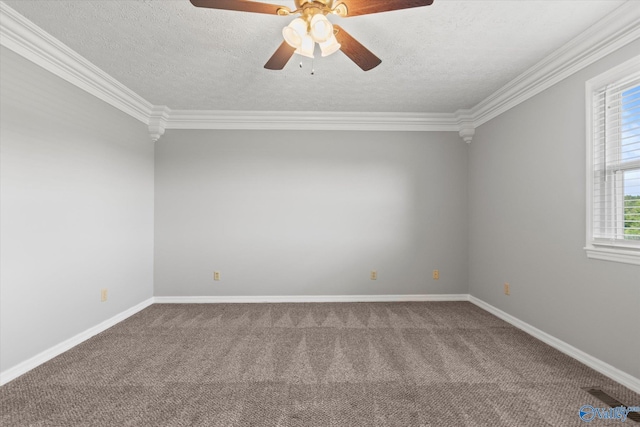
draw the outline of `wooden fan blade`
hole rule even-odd
[[[390,11],[417,7],[428,6],[432,4],[434,0],[347,0],[342,2],[347,6],[347,13],[345,17],[349,17]]]
[[[334,28],[338,32],[334,35],[341,46],[339,49],[363,70],[367,71],[379,65],[382,61],[375,55],[339,26],[334,24]]]
[[[285,16],[291,10],[285,6],[242,0],[190,0],[193,5],[197,7],[217,9],[238,11],[271,14],[279,15],[278,11],[281,10],[286,11]]]
[[[291,47],[285,40],[278,48],[272,56],[264,66],[264,68],[272,70],[282,70],[287,63],[294,54],[295,48]]]

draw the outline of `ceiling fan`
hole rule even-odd
[[[269,14],[281,16],[300,15],[283,29],[284,41],[263,67],[272,70],[282,70],[294,53],[313,58],[316,42],[320,47],[322,56],[327,56],[340,50],[363,70],[368,71],[383,62],[375,55],[339,26],[331,24],[325,15],[334,14],[343,18],[431,5],[434,0],[295,0],[296,9],[292,10],[284,6],[245,0],[190,0],[193,5],[197,7]]]

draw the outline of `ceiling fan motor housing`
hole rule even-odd
[[[324,6],[322,7],[330,10],[333,2],[333,0],[295,0],[295,4],[297,9],[301,9],[304,5],[308,4],[317,3]]]
[[[278,11],[279,14],[300,13],[305,17],[309,18],[316,14],[324,14],[322,15],[335,14],[344,17],[347,15],[347,8],[345,4],[339,1],[329,0],[295,0],[296,11],[287,11],[288,13]]]

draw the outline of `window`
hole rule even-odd
[[[592,258],[636,264],[640,265],[640,56],[587,82],[587,255]]]

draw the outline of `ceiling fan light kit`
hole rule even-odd
[[[287,26],[283,28],[282,32],[284,40],[292,47],[297,48],[301,46],[302,42],[302,38],[306,35],[307,31],[307,25],[305,21],[300,18],[296,18]]]
[[[295,49],[294,53],[310,58],[314,58],[314,51],[315,45],[314,41],[311,36],[307,34],[301,38],[301,44]]]
[[[326,17],[322,14],[317,14],[312,17],[310,24],[310,34],[316,43],[321,43],[327,41],[333,33],[333,26]]]
[[[431,5],[434,0],[349,0],[345,1],[331,0],[295,0],[296,9],[292,11],[288,7],[245,0],[190,0],[193,5],[197,7],[258,13],[273,14],[280,16],[300,15],[283,28],[282,33],[284,41],[265,65],[265,69],[282,70],[294,53],[314,59],[315,43],[320,46],[322,56],[326,57],[340,50],[363,70],[368,71],[380,64],[381,60],[340,27],[331,23],[327,18],[330,13],[343,17],[349,17]]]
[[[302,15],[306,18],[295,18],[288,26],[283,29],[283,35],[284,39],[289,45],[295,49],[294,53],[302,55],[307,57],[314,58],[315,44],[317,43],[321,46],[322,56],[327,56],[337,51],[341,47],[334,35],[334,28],[324,14],[315,14],[309,19],[310,15]]]

